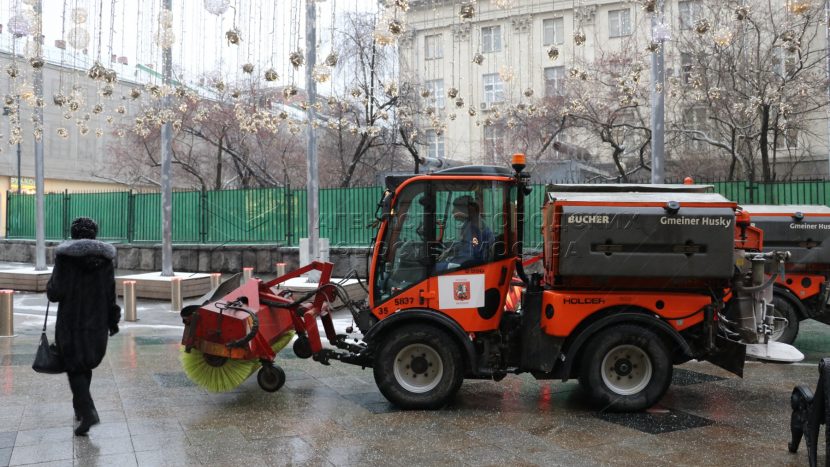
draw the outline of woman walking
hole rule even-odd
[[[79,423],[73,432],[79,436],[86,435],[91,426],[100,422],[90,392],[92,370],[98,366],[105,355],[108,338],[118,332],[118,322],[120,318],[120,308],[116,303],[113,261],[117,252],[112,245],[96,240],[98,226],[91,218],[81,217],[74,220],[71,225],[71,240],[61,243],[56,249],[55,265],[47,287],[47,296],[50,301],[59,302],[56,329],[56,342],[64,361],[72,393],[76,419]]]

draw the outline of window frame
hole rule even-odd
[[[488,26],[482,26],[480,30],[481,53],[496,53],[502,50],[502,37],[501,25],[492,25]],[[484,30],[488,31],[486,34]]]
[[[543,19],[542,24],[542,30],[543,46],[558,45],[564,44],[564,17],[556,17],[552,18]],[[550,24],[552,31],[551,37],[549,39],[547,32],[548,28],[548,24]]]
[[[632,35],[631,12],[630,8],[624,8],[620,9],[608,10],[608,31],[609,39],[620,38],[630,36]],[[617,27],[617,34],[612,34],[612,23]],[[616,15],[616,21],[612,21],[612,15]],[[623,23],[623,17],[627,18],[627,23]],[[622,27],[627,25],[627,31]]]
[[[442,33],[436,34],[424,35],[424,54],[425,60],[435,60],[443,58],[443,54]]]
[[[499,74],[500,73],[486,73],[482,75],[484,102],[490,105],[501,103],[505,101],[504,88],[504,82]],[[492,79],[492,83],[488,83],[488,79]],[[489,86],[493,89],[488,90]]]
[[[565,77],[565,66],[553,66],[551,67],[545,67],[543,70],[545,89],[545,97],[560,97],[564,96],[563,88]],[[559,76],[553,79],[549,79],[548,73],[549,69],[552,73],[555,70],[561,72]],[[556,85],[552,87],[548,84],[552,81],[555,81]],[[550,93],[549,89],[555,89],[556,93]]]

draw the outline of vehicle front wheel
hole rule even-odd
[[[404,409],[436,409],[446,405],[458,391],[463,380],[463,361],[459,347],[447,333],[433,326],[427,325],[408,325],[392,331],[382,342],[377,351],[373,370],[376,383],[380,391],[390,402]]]
[[[579,378],[580,384],[588,393],[590,398],[600,409],[627,412],[640,411],[652,406],[662,398],[671,382],[672,374],[672,359],[662,340],[653,332],[640,326],[632,325],[620,325],[601,331],[590,339],[582,356]]]
[[[792,344],[796,339],[799,329],[799,320],[798,315],[793,305],[786,299],[776,294],[773,299],[773,315],[776,319],[774,321],[772,333],[769,340],[788,344]]]

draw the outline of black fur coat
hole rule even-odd
[[[109,329],[115,327],[120,319],[120,308],[116,303],[113,259],[117,250],[111,245],[97,240],[81,239],[63,242],[56,249],[56,257],[53,271],[47,286],[47,298],[53,302],[59,302],[55,338],[64,359],[68,373],[94,369],[99,365],[105,355]]]

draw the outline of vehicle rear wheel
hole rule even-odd
[[[799,329],[799,318],[795,308],[788,300],[776,294],[773,299],[773,307],[774,305],[773,315],[775,318],[773,330],[769,340],[788,344],[792,344],[796,339]],[[780,318],[787,320],[783,322]]]
[[[377,351],[373,370],[376,383],[381,392],[389,401],[402,408],[409,409],[436,409],[445,405],[456,394],[463,380],[463,361],[459,347],[447,333],[430,325],[408,325],[392,331],[380,345]]]
[[[582,356],[579,380],[593,402],[603,410],[610,410],[628,412],[639,411],[652,406],[662,398],[671,382],[673,368],[670,355],[663,342],[654,332],[637,325],[620,325],[601,331],[590,339]]]

